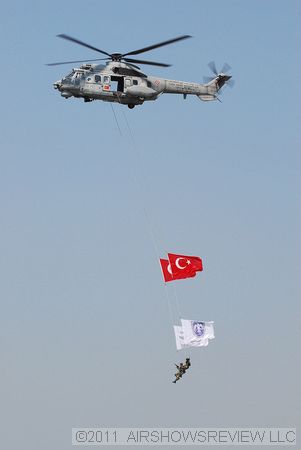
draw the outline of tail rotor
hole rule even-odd
[[[207,84],[215,80],[218,86],[218,90],[222,88],[225,84],[232,88],[233,87],[235,83],[231,76],[227,73],[231,70],[231,66],[227,63],[224,63],[224,64],[219,72],[214,61],[212,61],[208,63],[208,67],[209,67],[214,76],[208,77],[204,77],[204,83]]]

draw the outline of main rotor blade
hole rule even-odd
[[[48,66],[52,66],[68,64],[75,63],[81,63],[85,62],[100,61],[105,59],[107,58],[100,58],[96,59],[91,59],[75,61],[68,61],[52,63],[45,64]]]
[[[128,67],[129,66],[140,71],[140,67],[137,66],[137,65],[130,63],[128,63]],[[126,60],[127,62],[129,61],[127,60]]]
[[[124,61],[132,63],[138,63],[143,64],[156,66],[163,67],[169,67],[172,65],[168,64],[162,63],[150,61],[134,59],[130,58],[123,58]]]
[[[110,57],[111,55],[108,53],[104,51],[92,46],[81,41],[77,39],[72,37],[65,34],[60,34],[56,36],[65,39],[83,46],[89,48],[93,50],[101,53]]]
[[[176,38],[161,42],[157,44],[152,45],[141,49],[129,52],[125,54],[123,54],[123,56],[140,54],[141,53],[146,52],[159,47],[171,44],[175,42],[189,38],[193,37],[189,35],[184,35]]]

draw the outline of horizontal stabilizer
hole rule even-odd
[[[216,97],[214,95],[206,94],[201,94],[197,96],[199,97],[198,98],[203,101],[212,101],[216,100]]]

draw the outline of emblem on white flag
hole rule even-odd
[[[175,337],[177,350],[189,347],[200,347],[209,345],[209,340],[214,339],[214,333],[213,322],[204,322],[191,320],[187,320],[181,319],[182,326],[174,326]]]
[[[184,342],[190,346],[208,346],[209,340],[214,339],[214,331],[213,322],[204,322],[200,321],[190,320],[181,319],[182,329],[184,336]]]

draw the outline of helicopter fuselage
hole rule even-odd
[[[71,73],[54,83],[54,88],[59,90],[62,96],[66,98],[74,97],[78,98],[82,98],[87,102],[94,100],[99,100],[111,102],[116,102],[127,105],[132,108],[136,105],[140,105],[147,101],[151,101],[155,100],[164,93],[175,94],[182,94],[185,99],[187,95],[196,95],[202,100],[207,101],[216,99],[216,93],[217,91],[215,83],[202,84],[176,80],[165,79],[146,75],[139,70],[135,66],[121,62],[109,61],[106,66],[94,64],[84,64],[79,68],[73,69]]]

